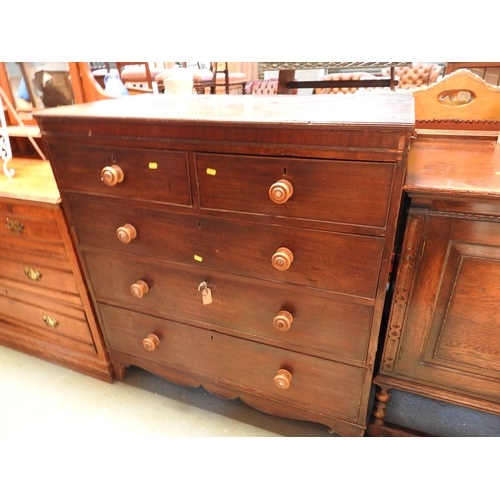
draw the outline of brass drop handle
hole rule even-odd
[[[276,315],[273,320],[273,324],[276,329],[280,331],[284,332],[289,330],[293,321],[293,315],[289,312],[285,310],[280,310]]]
[[[131,241],[137,237],[137,232],[135,228],[135,227],[130,224],[127,223],[117,229],[116,234],[118,238],[121,242],[126,244],[131,242]]]
[[[141,298],[149,291],[149,287],[147,283],[146,282],[142,280],[138,280],[137,282],[131,285],[130,290],[133,296],[140,299]]]
[[[272,257],[271,261],[274,268],[278,270],[283,271],[287,270],[290,266],[294,259],[293,252],[289,249],[285,247],[279,247]]]
[[[6,220],[6,228],[13,232],[17,234],[21,234],[23,232],[24,228],[24,224],[21,222],[17,220],[12,220],[7,217]]]
[[[293,192],[293,186],[288,180],[282,179],[272,185],[269,190],[269,195],[272,201],[277,204],[283,204],[292,196]]]
[[[160,340],[158,336],[154,334],[150,334],[145,338],[143,339],[142,343],[144,348],[149,351],[154,351],[159,344]]]
[[[24,273],[31,281],[40,281],[42,277],[42,275],[37,269],[31,268],[26,267]]]
[[[43,315],[42,319],[47,326],[51,328],[56,328],[59,324],[59,323],[56,319],[52,317],[47,315]]]
[[[277,374],[274,378],[274,382],[277,387],[281,389],[289,389],[292,378],[292,374],[287,370],[285,369],[281,369],[279,370],[278,370]]]
[[[116,164],[112,164],[114,165],[104,167],[101,172],[101,180],[105,185],[109,186],[113,186],[117,184],[122,182],[124,178],[124,171]]]

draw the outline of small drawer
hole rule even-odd
[[[186,372],[245,391],[266,396],[276,400],[329,412],[352,421],[357,421],[364,377],[364,370],[346,364],[338,363],[210,331],[102,304],[100,308],[109,349],[134,356],[136,365],[141,367],[141,360],[154,361],[172,369]],[[287,380],[287,372],[291,375],[291,380]]]
[[[15,237],[20,239],[41,240],[53,243],[62,241],[59,229],[52,210],[36,209],[19,205],[10,205],[6,206],[12,210],[0,211],[0,236]]]
[[[213,218],[157,212],[134,208],[130,203],[118,208],[104,201],[78,195],[67,195],[79,242],[81,245],[151,257],[241,275],[329,290],[341,293],[371,298],[375,296],[378,281],[384,238],[303,229],[286,226],[255,224]]]
[[[386,227],[395,163],[342,161],[206,154],[196,154],[196,164],[199,186],[200,206],[206,209],[221,210],[359,225],[381,228]]]
[[[47,299],[42,296],[29,293],[9,287],[2,287],[0,298],[0,312],[3,320],[22,324],[28,329],[40,331],[43,336],[44,332],[52,336],[71,339],[82,343],[94,345],[84,311]]]
[[[57,170],[58,181],[62,190],[81,191],[140,200],[146,200],[161,204],[191,206],[192,204],[187,163],[187,154],[182,152],[146,149],[103,147],[95,148],[80,145],[52,144],[51,149],[52,158]]]
[[[69,267],[67,261],[63,266],[59,267],[59,261],[54,260],[50,260],[35,254],[25,253],[20,253],[14,258],[10,251],[7,255],[2,254],[0,261],[0,279],[6,279],[33,286],[34,291],[38,290],[42,292],[46,289],[54,290],[70,294],[79,295],[74,276]]]
[[[224,328],[251,336],[300,349],[307,349],[362,362],[366,360],[373,310],[371,305],[336,299],[329,294],[311,295],[297,292],[297,287],[266,283],[258,280],[210,271],[205,271],[187,266],[169,266],[136,259],[118,258],[86,251],[85,258],[98,301],[119,303],[124,307],[155,315]],[[202,295],[205,284],[210,291],[211,300],[204,303]]]

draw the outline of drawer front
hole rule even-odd
[[[49,242],[60,242],[61,238],[58,226],[51,211],[39,210],[19,206],[10,211],[0,211],[0,236],[15,237],[21,239],[34,239],[43,240]]]
[[[193,373],[211,380],[228,384],[234,387],[283,401],[330,412],[353,421],[357,419],[365,370],[347,365],[305,355],[230,336],[113,307],[102,305],[101,312],[110,349],[132,355],[136,358],[139,367],[141,358],[162,363],[170,368]],[[293,375],[288,389],[280,389],[273,383],[279,369],[286,369]],[[143,341],[149,334],[157,335],[159,342],[153,352],[144,348]]]
[[[200,204],[202,208],[260,214],[370,226],[380,228],[385,227],[391,195],[393,174],[395,165],[391,163],[374,163],[346,161],[314,160],[227,155],[196,154],[196,163],[200,194]],[[289,186],[292,186],[293,192],[287,201],[283,202],[289,194]],[[283,188],[283,180],[288,187]]]
[[[370,298],[375,296],[384,241],[380,238],[303,229],[282,226],[256,224],[134,209],[129,205],[117,208],[101,200],[70,195],[68,199],[80,244],[109,250],[122,251],[136,255],[149,256],[185,264],[195,264],[204,269],[214,269],[234,274],[285,282]],[[116,235],[117,228],[124,228],[126,224],[132,225],[137,236],[125,245]]]
[[[121,303],[125,307],[156,315],[228,329],[257,337],[265,341],[269,340],[298,349],[310,349],[359,361],[365,362],[372,318],[372,306],[333,299],[329,296],[314,296],[296,292],[298,288],[281,285],[266,286],[262,281],[183,266],[161,266],[156,263],[113,257],[87,252],[85,257],[98,301]],[[204,304],[202,294],[205,281],[212,297],[211,303]]]
[[[55,290],[75,295],[79,294],[74,277],[66,262],[64,266],[59,267],[59,261],[46,259],[37,255],[23,252],[18,252],[18,256],[13,256],[11,251],[6,251],[7,255],[4,254],[4,249],[0,249],[2,256],[0,260],[0,279],[6,279],[33,286],[33,290],[43,292],[44,289],[48,289]]]
[[[51,149],[52,158],[57,168],[58,179],[62,190],[82,191],[122,197],[130,199],[147,200],[162,204],[191,206],[192,204],[187,163],[187,154],[183,152],[172,152],[160,150],[124,148],[94,148],[77,145],[52,144]],[[123,171],[123,179],[113,185],[107,185],[102,179],[111,179],[107,182],[112,183],[120,178],[116,165]],[[103,175],[103,170],[108,167],[107,173]]]
[[[1,318],[24,324],[28,328],[35,328],[59,336],[74,339],[87,344],[93,344],[91,335],[85,314],[82,310],[63,305],[52,300],[23,291],[19,291],[14,288],[2,287],[2,293],[0,297]]]

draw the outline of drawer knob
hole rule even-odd
[[[274,379],[274,382],[277,387],[281,389],[289,389],[292,378],[292,374],[289,371],[284,369],[279,369],[281,370],[278,370],[277,374]]]
[[[288,180],[282,179],[272,185],[269,190],[269,195],[272,201],[277,204],[283,204],[292,196],[293,192],[293,186]]]
[[[129,243],[134,239],[136,238],[137,234],[137,232],[135,228],[130,224],[124,224],[124,226],[118,228],[116,232],[116,234],[119,240],[123,243]]]
[[[149,351],[154,351],[159,344],[160,340],[157,335],[153,334],[149,334],[146,338],[143,339],[142,343],[144,348]]]
[[[130,290],[133,296],[140,299],[141,298],[149,291],[149,287],[147,283],[142,280],[138,280],[137,282],[131,285]]]
[[[285,310],[280,310],[275,317],[273,321],[274,327],[278,330],[284,332],[289,330],[293,321],[293,315],[289,312]]]
[[[287,270],[290,266],[294,259],[294,255],[293,255],[292,251],[285,247],[280,247],[275,253],[272,258],[272,265],[278,270],[283,271]]]
[[[117,184],[122,182],[124,178],[124,173],[122,169],[118,165],[114,164],[114,165],[104,167],[101,172],[101,180],[105,185],[109,186],[113,186]]]

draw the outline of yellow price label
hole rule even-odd
[[[199,262],[203,262],[201,261],[203,260],[201,256],[195,255],[194,254],[194,259]]]
[[[207,174],[210,175],[215,176],[216,174],[216,170],[211,168],[207,168],[206,171]]]
[[[148,166],[150,170],[151,169],[156,169],[158,168],[158,164],[155,162],[149,162]]]

